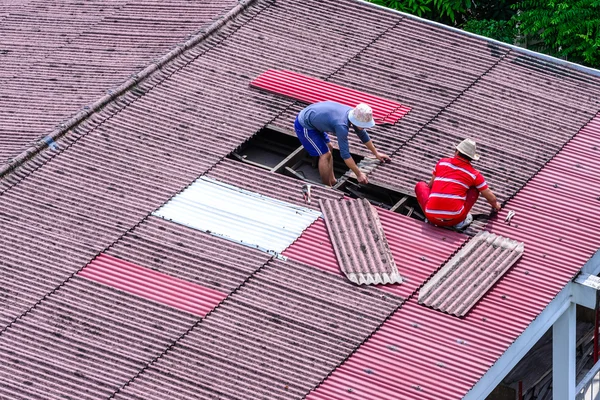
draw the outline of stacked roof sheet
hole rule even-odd
[[[402,283],[402,278],[399,273],[376,210],[365,198],[360,200],[320,201],[320,205],[341,271],[345,274],[350,281],[359,284],[377,284]]]

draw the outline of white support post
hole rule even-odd
[[[576,379],[576,305],[573,302],[556,321],[553,326],[553,400],[575,400]]]

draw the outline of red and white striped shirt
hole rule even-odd
[[[457,156],[454,157],[441,159],[437,164],[433,172],[434,179],[426,209],[426,214],[443,219],[451,219],[460,214],[463,210],[467,192],[469,188],[474,187],[481,191],[486,190],[488,186],[484,178],[479,171],[473,168],[469,162]]]

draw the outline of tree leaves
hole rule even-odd
[[[454,26],[458,26],[468,31],[509,43],[514,43],[519,37],[525,37],[525,45],[530,48],[572,61],[600,68],[600,0],[368,0],[374,3]]]
[[[530,47],[537,50],[543,50],[555,56],[596,67],[600,67],[600,0],[545,0],[524,0],[514,6],[518,11],[514,19],[522,34],[526,35],[528,43],[533,43]]]

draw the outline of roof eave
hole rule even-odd
[[[538,341],[554,324],[563,314],[573,302],[577,302],[576,288],[577,284],[573,282],[569,282],[525,330],[487,371],[482,377],[463,398],[463,400],[476,400],[486,398]],[[600,251],[597,251],[582,268],[581,271],[592,275],[597,275],[600,271]],[[582,304],[585,306],[590,306],[590,304]]]
[[[353,0],[356,2],[362,3],[366,5],[398,14],[404,17],[464,35],[480,39],[496,45],[503,46],[524,54],[549,62],[596,76],[600,76],[600,70],[589,67],[534,51],[514,45],[503,42],[453,27],[440,23],[416,16],[397,10],[372,3],[366,0]]]

